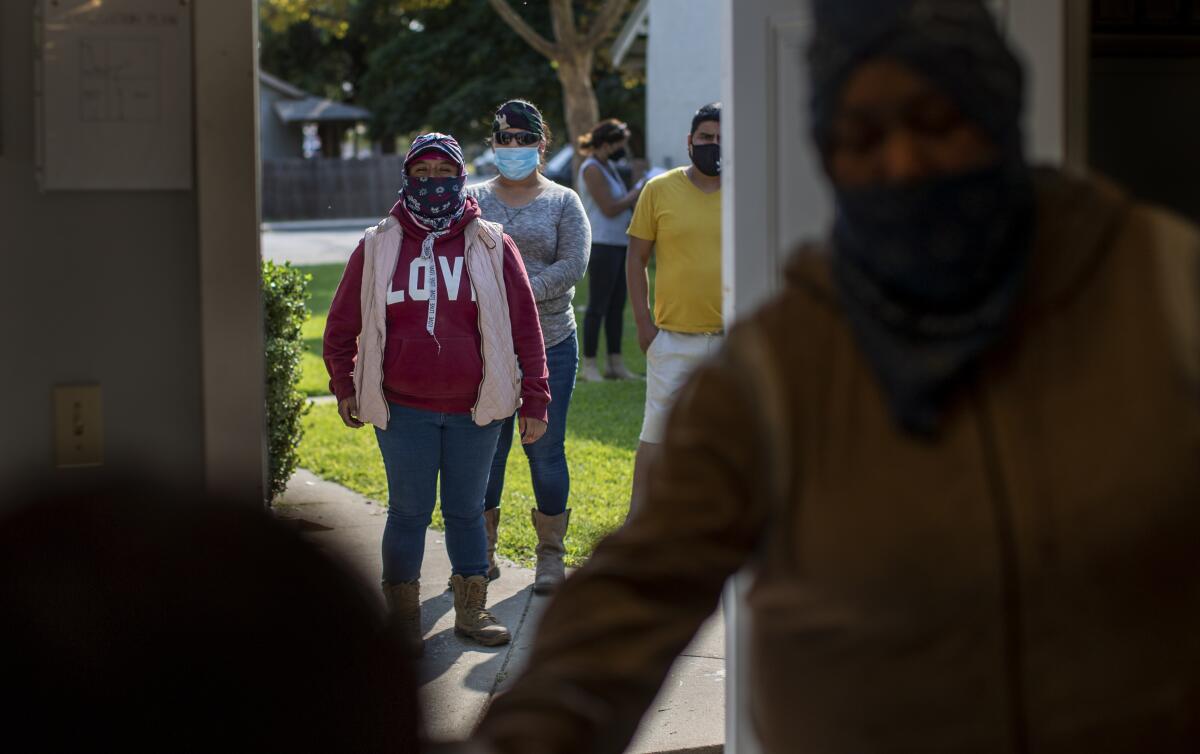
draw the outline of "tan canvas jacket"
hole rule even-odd
[[[510,312],[503,277],[503,228],[497,224],[477,218],[465,229],[466,249],[465,253],[468,276],[476,295],[481,339],[483,375],[472,416],[478,427],[512,416],[521,404],[521,376],[513,344]],[[364,238],[363,276],[360,295],[362,329],[359,337],[354,382],[360,420],[386,430],[390,413],[383,389],[383,365],[386,340],[386,306],[388,286],[396,267],[404,231],[396,218],[390,215],[374,227],[367,229]]]
[[[752,568],[751,720],[768,753],[843,754],[954,752],[1073,754],[1200,751],[1200,235],[1181,220],[1131,201],[1109,185],[1046,172],[1038,176],[1038,233],[1027,292],[1007,341],[993,351],[978,379],[954,396],[937,440],[921,441],[898,431],[839,306],[824,253],[808,248],[791,263],[783,293],[731,333],[724,351],[691,380],[672,416],[645,510],[607,540],[568,582],[543,617],[526,673],[494,703],[481,725],[482,738],[504,752],[620,752],[677,655],[716,605],[725,579],[743,567]]]

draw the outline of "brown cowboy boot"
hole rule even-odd
[[[544,515],[534,507],[531,511],[533,525],[537,536],[535,576],[533,589],[536,594],[551,594],[565,581],[565,569],[563,559],[565,553],[564,540],[569,520],[570,513],[569,509],[560,514],[553,516]]]
[[[485,646],[495,646],[510,642],[510,633],[486,608],[488,580],[486,576],[480,575],[466,577],[456,574],[451,577],[451,583],[454,594],[455,620],[455,633],[474,640]]]
[[[484,511],[484,520],[487,539],[487,551],[488,567],[487,576],[489,580],[497,580],[500,576],[500,570],[495,559],[495,554],[500,516],[500,507]]]
[[[382,585],[388,608],[390,633],[415,657],[421,657],[423,653],[423,635],[421,624],[419,590],[419,581],[415,580],[410,582],[386,583]]]

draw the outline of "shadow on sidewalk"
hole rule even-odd
[[[423,686],[446,674],[469,653],[478,656],[468,660],[470,667],[463,680],[464,687],[483,693],[490,693],[503,678],[498,676],[503,672],[510,653],[516,646],[521,636],[522,623],[532,594],[532,587],[528,586],[507,598],[488,607],[508,629],[512,636],[510,643],[494,647],[487,647],[455,634],[453,623],[453,593],[446,591],[424,602],[422,606],[422,624],[426,632],[432,628],[446,615],[451,615],[450,623],[441,630],[427,637],[425,644],[426,652],[419,668],[419,683]],[[484,661],[479,655],[488,655]]]

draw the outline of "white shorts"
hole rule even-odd
[[[647,380],[644,418],[640,441],[648,443],[661,443],[670,411],[680,391],[694,370],[719,348],[723,339],[722,334],[691,334],[660,330],[647,351]]]

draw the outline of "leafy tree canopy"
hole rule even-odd
[[[562,88],[549,61],[530,47],[497,16],[486,0],[261,0],[261,60],[264,69],[304,89],[335,99],[352,101],[372,111],[371,136],[386,139],[431,130],[453,133],[471,152],[490,134],[491,113],[503,101],[514,96],[529,99],[542,109],[560,144],[564,138]],[[598,54],[594,79],[602,117],[616,117],[628,121],[637,136],[644,128],[644,83],[640,78],[625,76],[608,66],[606,54]],[[551,22],[547,3],[539,2],[519,6],[522,16],[539,31],[549,35]],[[599,4],[594,0],[575,0],[583,21]]]

